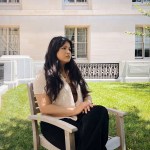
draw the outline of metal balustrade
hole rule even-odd
[[[86,79],[117,79],[119,76],[119,63],[79,63],[77,64],[82,73],[83,77]]]

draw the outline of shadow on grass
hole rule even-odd
[[[31,122],[27,120],[23,120],[14,118],[9,119],[9,123],[0,123],[0,150],[32,150],[33,148],[32,131],[31,126]],[[140,118],[138,114],[139,114],[139,110],[135,107],[132,107],[125,118],[125,128],[126,140],[127,150],[148,150],[150,147],[150,141],[149,143],[150,135],[150,129],[149,124],[150,126],[150,121],[147,121]],[[114,118],[113,120],[111,116],[110,123],[110,133],[114,135],[114,129],[115,123]]]
[[[131,88],[139,90],[143,90],[147,89],[150,93],[150,83],[133,83],[135,84],[131,83],[127,83],[129,84],[123,84],[123,86],[121,87],[127,88]]]
[[[150,88],[150,84],[148,83],[143,83],[145,84],[141,83],[136,83],[129,85],[134,88],[143,88],[141,89],[146,88]]]
[[[149,150],[150,146],[150,141],[149,143],[150,135],[150,121],[147,121],[140,118],[138,114],[139,114],[139,110],[135,107],[131,107],[129,112],[127,112],[127,116],[125,116],[125,123],[124,121],[125,128],[125,132],[126,144],[127,150]],[[115,127],[115,120],[113,116],[110,116],[110,130],[109,128],[110,135],[115,135],[115,130],[113,130]]]
[[[33,148],[32,133],[31,126],[31,122],[27,120],[20,120],[15,118],[11,118],[9,121],[9,123],[0,123],[1,128],[0,131],[0,150],[32,150]]]
[[[135,107],[132,107],[128,113],[128,115],[127,115],[125,120],[126,122],[126,136],[127,144],[129,143],[131,144],[126,146],[129,148],[135,150],[135,149],[138,150],[148,150],[150,147],[150,141],[149,143],[150,135],[150,120],[145,120],[140,118],[139,115],[140,111]]]

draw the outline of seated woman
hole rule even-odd
[[[75,142],[76,150],[106,150],[105,145],[107,141],[108,137],[108,121],[109,123],[108,113],[106,108],[102,106],[95,106],[92,104],[92,100],[86,83],[82,76],[80,71],[72,57],[72,42],[68,39],[64,37],[59,36],[53,38],[50,42],[48,48],[45,58],[44,68],[40,71],[33,83],[34,92],[37,99],[40,110],[42,114],[50,115],[76,126],[78,130],[75,134]],[[40,123],[42,133],[45,138],[61,150],[65,150],[65,142],[64,131],[59,128],[44,122]]]

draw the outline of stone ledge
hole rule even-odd
[[[3,85],[1,86],[0,87],[0,110],[2,105],[2,101],[1,97],[8,89],[8,85]]]

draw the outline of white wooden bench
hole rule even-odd
[[[66,150],[75,150],[74,131],[75,133],[78,129],[74,126],[61,120],[59,120],[53,117],[46,115],[44,115],[40,114],[40,111],[35,97],[33,91],[33,87],[32,83],[28,83],[27,85],[30,104],[31,116],[30,114],[29,118],[32,122],[33,140],[34,150],[38,150],[40,146],[40,145],[49,150],[59,150],[58,148],[53,145],[48,141],[47,141],[43,135],[39,133],[38,128],[38,122],[43,121],[49,123],[58,127],[64,130],[65,134],[65,138]],[[109,108],[107,108],[108,112],[115,115],[116,119],[116,123],[117,135],[113,137],[109,136],[106,146],[107,150],[113,150],[117,148],[121,150],[126,150],[125,138],[124,127],[124,116],[127,114],[124,112]]]

